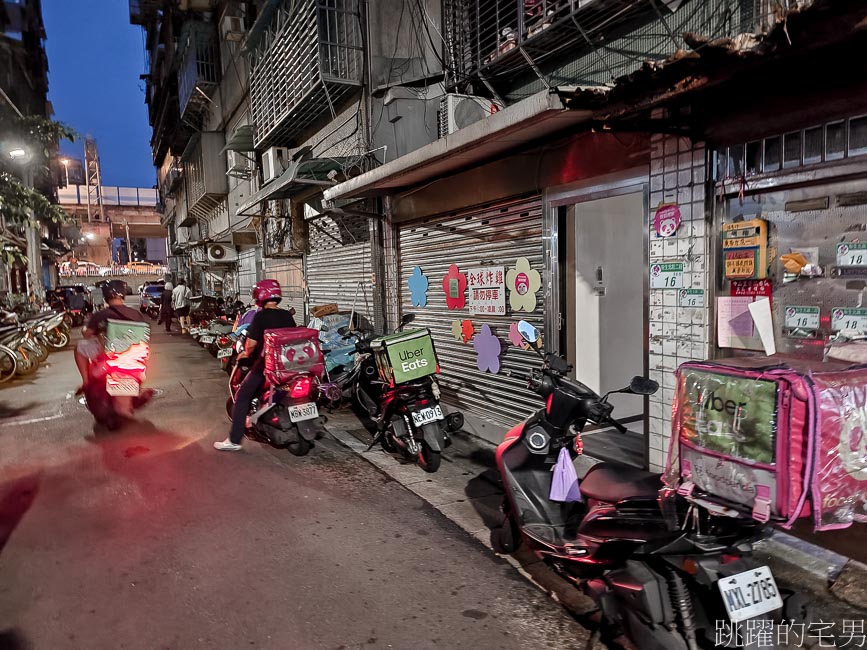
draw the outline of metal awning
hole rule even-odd
[[[342,170],[347,158],[312,158],[307,160],[295,161],[289,161],[287,168],[278,178],[257,191],[249,200],[237,210],[237,215],[243,216],[253,214],[249,211],[259,206],[262,201],[285,199],[313,186],[331,187],[335,184],[327,176],[330,172]]]
[[[221,154],[229,150],[241,152],[251,152],[255,150],[254,141],[255,125],[241,125],[235,129],[233,133],[228,139],[226,145],[221,151]]]
[[[537,141],[543,138],[590,120],[593,115],[592,111],[566,108],[554,89],[540,92],[479,121],[372,170],[334,186],[324,192],[325,202],[330,205],[338,199],[366,196],[413,186],[432,179],[452,174],[476,164],[489,161],[500,155]],[[594,92],[604,95],[608,89],[604,87],[595,87]]]

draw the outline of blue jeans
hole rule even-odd
[[[229,437],[231,442],[235,444],[241,444],[246,428],[246,419],[249,414],[251,403],[264,386],[265,381],[263,364],[255,363],[239,387],[235,400],[232,417],[232,423]]]

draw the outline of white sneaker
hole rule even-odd
[[[227,451],[240,451],[243,447],[239,444],[232,443],[228,437],[226,440],[220,441],[214,443],[214,448],[218,450]]]

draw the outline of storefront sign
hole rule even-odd
[[[867,243],[844,242],[837,245],[836,260],[837,266],[842,267],[867,267]]]
[[[725,278],[737,278],[741,279],[752,278],[756,272],[756,252],[753,250],[736,250],[724,252]]]
[[[819,328],[820,322],[820,308],[807,306],[786,306],[785,310],[784,327],[790,329],[815,330]]]
[[[679,208],[676,204],[661,204],[657,209],[654,216],[654,228],[658,236],[663,237],[669,237],[675,234],[681,223],[681,214]]]
[[[722,224],[722,241],[725,277],[730,280],[751,279],[763,279],[767,277],[768,258],[767,253],[767,222],[761,218],[752,220]]]
[[[650,264],[650,289],[678,289],[683,288],[683,263],[665,263],[661,264]]]
[[[705,307],[705,291],[702,289],[682,289],[679,294],[680,299],[679,303],[680,307],[693,308]]]
[[[832,310],[831,327],[832,331],[849,330],[867,331],[867,309],[863,308],[835,308]]]
[[[469,269],[467,273],[467,279],[469,290],[469,310],[471,315],[506,315],[506,302],[504,273],[504,266]]]
[[[772,297],[772,285],[771,281],[767,279],[761,280],[733,280],[730,284],[730,295],[734,297]]]

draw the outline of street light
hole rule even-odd
[[[67,188],[69,185],[69,181],[68,166],[70,161],[67,159],[61,159],[60,162],[64,165],[65,169],[66,184]]]
[[[21,147],[17,147],[9,150],[8,153],[9,157],[13,160],[17,161],[22,159],[27,156],[27,151]]]

